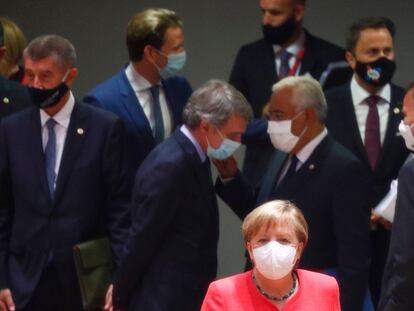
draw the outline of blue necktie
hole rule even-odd
[[[279,77],[280,80],[288,76],[289,74],[290,69],[289,62],[291,55],[289,52],[284,49],[283,49],[280,54],[280,60]]]
[[[48,140],[45,149],[46,170],[48,182],[49,189],[52,197],[54,192],[54,186],[56,178],[55,168],[56,160],[56,136],[54,128],[57,123],[52,117],[46,123],[47,128],[48,132]]]
[[[155,135],[154,133],[155,140],[157,144],[163,141],[164,137],[164,123],[162,115],[160,103],[159,98],[159,85],[155,85],[150,88],[150,90],[153,100],[153,106],[155,125]]]

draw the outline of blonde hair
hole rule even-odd
[[[23,52],[26,45],[26,38],[21,30],[12,20],[7,17],[0,17],[0,22],[2,26],[3,30],[3,35],[4,47],[6,47],[5,53],[0,63],[0,72],[3,76],[8,77],[12,74],[12,70],[18,65],[22,58]]]
[[[285,200],[275,200],[266,203],[256,208],[246,216],[242,225],[242,229],[245,246],[256,235],[263,226],[267,228],[281,224],[286,224],[292,227],[299,242],[302,242],[304,248],[306,246],[308,239],[308,226],[302,212],[292,202]]]

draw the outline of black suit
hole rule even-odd
[[[209,284],[216,277],[217,263],[218,221],[218,208],[210,173],[209,162],[202,163],[200,157],[191,141],[178,128],[172,136],[155,148],[144,161],[138,171],[133,189],[132,225],[120,266],[115,276],[114,289],[114,308],[119,309],[154,311],[169,310],[191,311],[199,310]]]
[[[369,203],[371,208],[374,208],[387,193],[389,189],[391,181],[397,177],[400,168],[403,164],[408,154],[403,138],[397,135],[398,131],[398,126],[403,116],[401,103],[404,95],[404,91],[395,85],[391,85],[391,99],[387,127],[384,141],[382,145],[379,159],[375,170],[371,169],[365,150],[357,123],[354,105],[352,100],[350,84],[348,84],[332,89],[326,92],[326,96],[328,104],[328,114],[326,124],[333,137],[358,157],[365,167],[366,175],[370,181],[370,191],[365,194],[365,198]],[[370,286],[374,304],[377,304],[379,298],[382,274],[388,250],[389,236],[389,232],[382,228],[382,226],[378,226],[377,230],[372,234],[373,242],[373,248]]]
[[[0,119],[12,113],[23,109],[29,106],[31,102],[27,88],[14,81],[10,81],[1,76],[0,77]]]
[[[235,211],[241,219],[256,206],[273,199],[284,199],[293,201],[302,211],[309,226],[309,242],[300,261],[300,266],[307,269],[322,270],[335,267],[338,271],[341,299],[341,306],[343,311],[357,311],[361,309],[368,278],[369,258],[369,210],[364,203],[363,192],[366,186],[362,178],[363,170],[358,160],[348,151],[328,136],[318,145],[309,158],[291,178],[285,184],[282,180],[277,187],[276,182],[287,158],[285,153],[276,151],[268,168],[258,195],[240,175],[224,186],[219,180],[216,186],[217,192],[230,207],[240,209]]]
[[[414,310],[414,298],[413,294],[414,286],[414,272],[413,268],[414,260],[414,236],[413,232],[414,216],[414,193],[412,187],[414,180],[414,162],[411,161],[402,167],[398,179],[398,191],[395,215],[391,237],[390,249],[385,268],[384,273],[381,295],[378,311],[399,311]]]
[[[262,110],[265,105],[270,99],[272,92],[272,87],[279,79],[276,72],[275,57],[272,45],[263,39],[262,39],[241,47],[237,55],[230,77],[229,82],[237,88],[247,99],[253,108],[254,116],[258,121],[249,125],[243,138],[243,142],[247,147],[243,171],[255,184],[258,184],[270,159],[272,152],[272,147],[266,133],[266,127],[262,119]],[[331,63],[345,60],[345,50],[324,40],[316,37],[305,31],[305,52],[300,67],[300,75],[308,74],[312,75],[315,79],[319,79],[326,67]],[[336,79],[339,83],[344,83],[350,79],[351,75],[348,73]]]
[[[128,186],[124,184],[125,176],[124,165],[124,133],[122,122],[112,114],[84,104],[76,103],[72,112],[53,197],[50,195],[46,174],[39,109],[34,107],[14,114],[1,120],[0,127],[0,288],[10,288],[18,310],[27,304],[36,290],[46,268],[53,267],[67,300],[59,302],[69,310],[79,310],[81,304],[79,288],[73,258],[72,248],[77,243],[105,236],[110,237],[115,258],[118,263],[127,232],[128,222]]]

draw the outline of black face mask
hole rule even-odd
[[[297,26],[294,16],[293,16],[287,20],[282,24],[278,26],[274,26],[267,24],[262,24],[262,29],[263,35],[265,40],[272,44],[282,45],[289,40],[292,36]]]
[[[395,62],[385,57],[382,57],[374,61],[367,63],[362,63],[356,60],[356,66],[355,70],[359,77],[363,79],[363,80],[371,85],[376,86],[383,86],[391,81],[396,68]]]
[[[65,82],[61,82],[57,87],[50,89],[41,89],[30,87],[28,89],[30,95],[33,103],[38,107],[42,109],[49,108],[55,106],[66,93],[69,89]]]

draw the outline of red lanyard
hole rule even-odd
[[[294,76],[297,70],[304,55],[305,51],[305,47],[302,47],[302,48],[297,55],[296,60],[293,67],[290,70],[288,74],[288,76]]]

